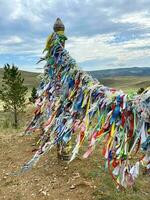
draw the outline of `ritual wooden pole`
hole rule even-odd
[[[65,144],[61,141],[59,143],[58,141],[57,148],[57,155],[58,159],[65,160],[67,161],[70,160],[71,150],[72,149],[71,146],[71,141],[70,141]],[[59,35],[64,35],[65,27],[61,19],[59,18],[57,18],[54,24],[53,28],[54,32],[58,34]],[[64,48],[65,46],[65,42],[64,42],[62,43],[61,43]]]

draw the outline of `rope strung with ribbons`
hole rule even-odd
[[[40,61],[45,60],[44,73],[36,94],[38,97],[35,104],[35,109],[34,116],[25,131],[25,134],[30,134],[38,129],[42,126],[42,134],[38,142],[39,147],[33,158],[22,167],[22,172],[32,168],[40,158],[44,154],[54,146],[60,143],[65,146],[69,142],[76,136],[76,142],[74,146],[70,157],[70,161],[74,160],[85,141],[88,141],[88,146],[86,151],[83,156],[85,158],[89,157],[96,148],[100,148],[96,145],[101,144],[102,148],[102,154],[106,161],[106,166],[117,185],[125,188],[129,186],[132,186],[139,173],[139,167],[142,163],[149,171],[150,167],[150,87],[138,96],[129,96],[122,91],[107,87],[102,85],[85,72],[79,69],[75,61],[64,47],[65,40],[67,39],[64,33],[64,29],[62,26],[60,31],[56,31],[51,35],[48,38],[45,50],[46,54]],[[138,154],[140,149],[142,153],[142,156]]]

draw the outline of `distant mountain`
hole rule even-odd
[[[102,70],[92,71],[88,71],[88,73],[90,73],[93,77],[98,79],[99,81],[102,78],[114,77],[127,76],[150,76],[150,67],[135,67],[131,68],[127,68],[111,69]]]

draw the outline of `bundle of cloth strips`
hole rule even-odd
[[[140,166],[145,169],[147,175],[150,171],[150,88],[147,88],[141,95],[133,95],[125,94],[123,91],[101,85],[99,81],[93,78],[85,72],[79,69],[74,59],[69,54],[65,47],[65,42],[67,38],[64,33],[65,28],[59,17],[54,24],[54,32],[48,38],[44,51],[44,55],[39,62],[46,61],[43,74],[37,91],[37,97],[35,103],[35,108],[34,115],[27,127],[24,134],[28,135],[40,128],[41,132],[38,143],[39,145],[38,149],[30,161],[23,165],[22,172],[32,168],[43,155],[56,145],[59,157],[65,160],[69,163],[74,160],[83,144],[88,145],[84,153],[83,157],[86,158],[90,156],[95,149],[100,148],[105,161],[105,165],[117,186],[124,188],[132,186],[139,173]]]

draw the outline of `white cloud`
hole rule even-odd
[[[10,36],[9,38],[5,38],[4,36],[4,38],[0,40],[0,44],[3,45],[12,45],[19,44],[23,42],[23,39],[21,37],[17,36]]]
[[[12,11],[9,16],[9,17],[11,20],[15,20],[18,19],[22,14],[22,10],[23,12],[22,7],[22,5],[21,0],[13,0],[14,9],[12,9]]]
[[[42,1],[36,0],[31,0],[33,1],[28,0],[24,1],[20,0],[13,0],[13,6],[14,4],[12,11],[9,16],[9,20],[13,20],[24,19],[32,23],[39,22],[41,22],[41,18],[40,17],[36,11],[39,5],[39,8],[41,3],[42,5]]]
[[[44,48],[45,43],[46,39],[42,38],[40,38],[40,40],[32,38],[23,38],[16,36],[11,36],[7,38],[5,36],[4,38],[0,40],[0,54],[4,54],[21,55],[30,56],[30,57],[34,56],[38,56],[40,57]]]
[[[135,39],[128,41],[120,43],[109,43],[111,42],[113,38],[113,34],[106,34],[104,35],[99,35],[91,37],[72,37],[66,46],[73,58],[74,57],[75,58],[77,62],[81,62],[99,59],[100,60],[107,59],[111,58],[116,58],[116,62],[115,59],[114,59],[113,63],[110,59],[110,66],[117,66],[124,65],[128,66],[128,62],[131,60],[139,60],[139,58],[143,59],[149,56],[149,49],[145,47],[150,47],[150,38],[140,39]],[[150,64],[150,62],[145,64]],[[144,46],[145,48],[142,47]]]
[[[146,11],[144,12],[138,12],[127,14],[122,15],[121,18],[114,19],[115,22],[126,23],[130,23],[130,24],[134,23],[138,25],[142,28],[150,28],[150,17],[148,17],[148,12]]]
[[[113,34],[106,34],[104,35],[98,35],[91,37],[71,37],[67,43],[66,47],[69,51],[72,56],[79,62],[87,61],[89,60],[101,58],[107,58],[110,56],[112,49],[107,43],[108,42],[113,38]]]

